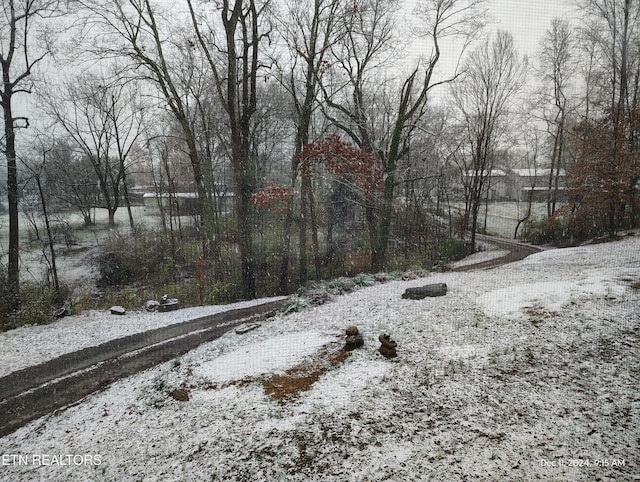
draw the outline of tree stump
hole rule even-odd
[[[436,283],[418,287],[410,288],[406,289],[402,297],[404,299],[412,299],[416,300],[423,299],[427,297],[433,297],[442,296],[446,295],[447,291],[447,287],[446,283]]]

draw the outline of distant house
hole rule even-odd
[[[160,214],[161,207],[167,210],[172,206],[174,214],[185,215],[190,215],[198,213],[198,197],[197,193],[191,193],[187,192],[181,193],[152,193],[148,192],[143,195],[145,214]]]
[[[197,214],[199,205],[198,194],[193,192],[164,193],[146,192],[143,196],[145,214],[153,215],[160,214],[160,206],[168,210],[172,204],[174,215],[188,216]],[[229,191],[225,190],[216,193],[215,198],[218,202],[219,209],[224,212],[230,209],[230,203],[233,198],[233,193]]]
[[[515,186],[514,192],[517,196],[514,200],[523,201],[532,200],[538,202],[546,201],[549,197],[549,178],[551,174],[551,169],[547,168],[534,168],[532,169],[513,169]],[[561,200],[566,198],[566,172],[561,168],[558,172],[554,172],[554,176],[558,176],[556,200]],[[555,181],[551,188],[555,190]]]
[[[549,182],[550,168],[520,169],[495,168],[489,172],[484,171],[482,175],[486,177],[485,184],[487,191],[487,197],[489,201],[526,201],[531,198],[533,201],[540,202],[547,200],[549,192]],[[560,194],[555,198],[559,200],[564,199],[566,187],[565,174],[564,170],[560,170],[558,174],[558,191]],[[471,178],[475,175],[475,171],[470,170],[465,173],[465,177]]]
[[[491,169],[491,172],[483,171],[482,175],[485,179],[485,186],[488,191],[488,199],[491,201],[495,201],[504,200],[512,197],[511,189],[512,187],[509,177],[506,171],[502,169]],[[470,170],[465,172],[465,176],[469,181],[476,175],[476,171]]]

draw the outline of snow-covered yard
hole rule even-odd
[[[638,480],[640,476],[640,365],[638,343],[640,336],[640,236],[617,242],[542,252],[523,261],[495,269],[460,273],[439,273],[417,280],[388,282],[343,295],[322,306],[265,321],[259,329],[240,335],[233,331],[173,361],[120,381],[75,405],[35,421],[0,440],[0,480],[161,480],[298,481],[529,480]],[[416,301],[400,299],[405,288],[438,282],[448,283],[447,296]],[[344,342],[344,328],[357,324],[366,344],[345,357],[334,356]],[[8,336],[15,351],[29,344],[29,330],[50,330],[51,345],[59,343],[56,325],[26,329]],[[388,332],[398,343],[398,358],[389,361],[377,353],[379,334]],[[307,372],[305,390],[277,400],[272,394],[294,377]],[[16,356],[2,352],[0,362]],[[56,353],[42,342],[41,351]]]

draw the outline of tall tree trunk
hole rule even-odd
[[[236,234],[240,253],[242,290],[244,299],[254,299],[256,294],[253,252],[253,227],[254,223],[251,199],[253,188],[253,178],[246,150],[239,132],[232,133],[232,157],[234,176],[236,188]]]
[[[312,185],[309,183],[311,187],[308,191],[309,201],[309,210],[311,225],[312,243],[314,260],[315,276],[316,279],[320,279],[320,273],[321,269],[320,262],[319,235],[318,237],[318,224],[315,207],[315,203]]]
[[[311,188],[311,179],[309,174],[302,174],[301,187],[301,213],[299,225],[299,281],[300,285],[305,285],[308,280],[308,260],[307,237],[307,232],[309,213],[309,197],[307,193]]]
[[[289,269],[291,248],[291,244],[293,217],[293,196],[291,196],[288,201],[286,213],[285,224],[283,232],[283,245],[280,259],[279,282],[279,294],[282,295],[288,294],[289,288]]]
[[[135,230],[135,226],[130,199],[128,188],[127,181],[125,174],[124,165],[121,166],[122,172],[123,194],[125,205],[127,210],[130,228],[130,229],[133,234]]]
[[[185,115],[181,120],[181,124],[187,146],[189,158],[192,170],[198,198],[197,203],[197,214],[200,218],[198,227],[202,246],[202,257],[207,259],[210,255],[212,240],[212,235],[214,228],[214,220],[212,207],[209,201],[209,192],[206,185],[196,140],[193,134],[193,129]]]
[[[4,87],[2,99],[4,118],[5,144],[5,150],[7,162],[7,181],[9,229],[8,278],[8,306],[10,310],[18,309],[20,304],[19,297],[20,288],[19,283],[19,240],[18,195],[17,168],[15,146],[15,130],[11,104],[12,88],[9,78],[9,69],[3,66],[3,77]]]
[[[47,235],[49,249],[51,257],[51,267],[53,278],[55,298],[56,302],[59,301],[60,289],[56,261],[56,255],[54,247],[54,237],[51,228],[47,208],[46,200],[42,186],[41,180],[38,174],[35,178],[39,194]]]

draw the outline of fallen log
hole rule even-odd
[[[402,296],[403,299],[412,299],[416,300],[423,299],[427,297],[433,297],[442,296],[446,295],[447,291],[447,287],[446,283],[436,283],[419,287],[407,288]]]

